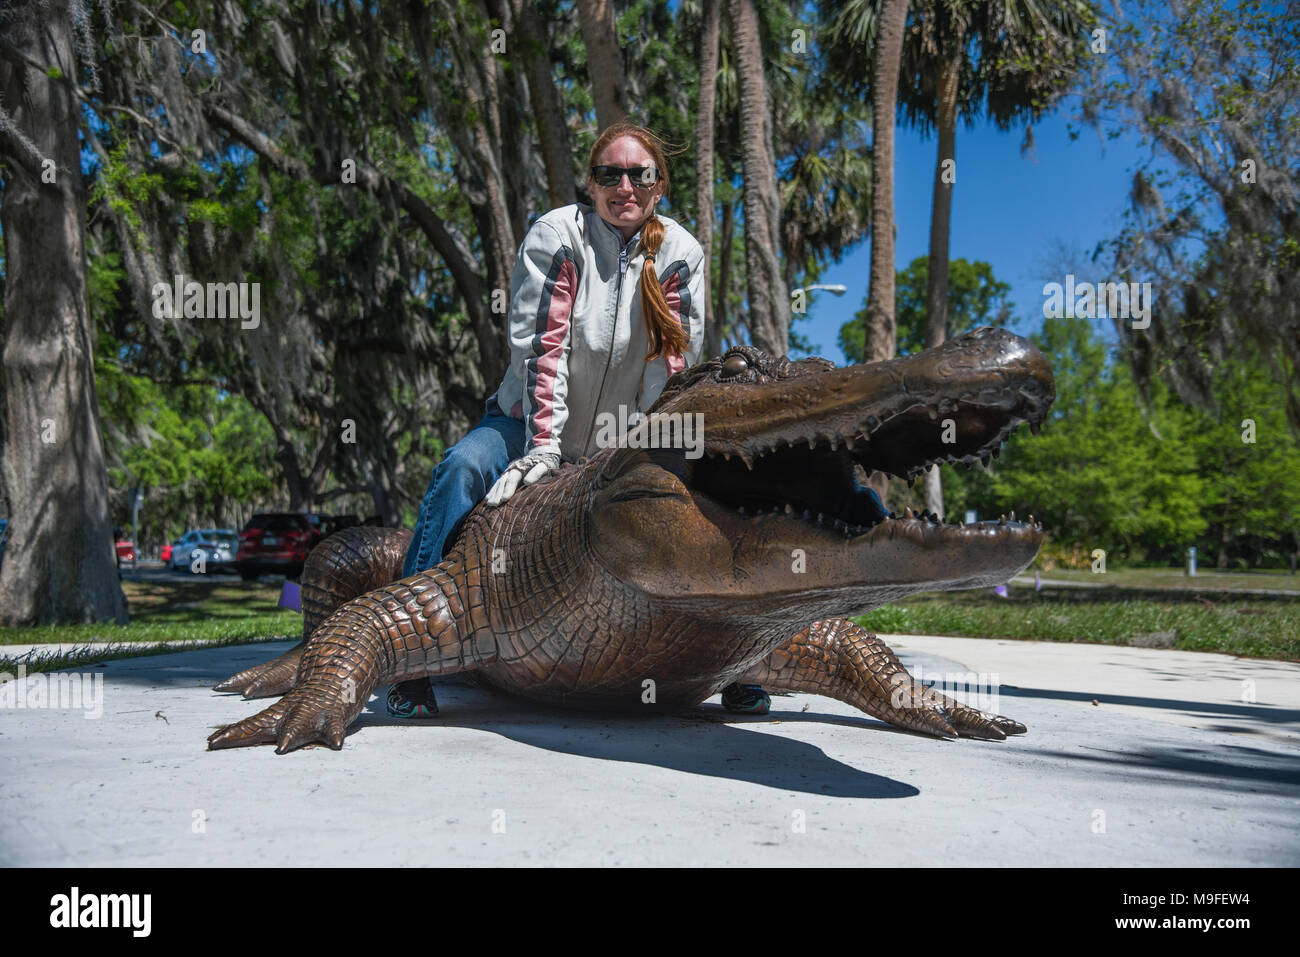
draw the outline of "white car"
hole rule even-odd
[[[233,571],[235,554],[238,547],[238,534],[232,529],[202,529],[191,531],[174,543],[168,566],[174,570],[196,570],[195,559],[202,555],[204,561],[196,567],[207,573],[225,570]]]

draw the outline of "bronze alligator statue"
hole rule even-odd
[[[695,412],[703,415],[703,448],[654,446],[655,429],[557,471],[495,509],[480,505],[468,516],[448,557],[437,567],[398,581],[409,531],[362,528],[342,531],[316,548],[303,571],[304,642],[284,656],[223,681],[215,690],[285,696],[264,711],[210,735],[210,749],[274,743],[279,754],[316,742],[338,750],[374,688],[421,676],[471,672],[498,689],[541,702],[571,707],[641,711],[692,708],[732,681],[761,684],[770,691],[811,692],[843,700],[888,723],[941,737],[1001,738],[1027,730],[1014,720],[976,710],[914,682],[885,643],[843,617],[919,592],[984,587],[1002,583],[1031,563],[1041,542],[1041,526],[1011,520],[954,526],[932,515],[888,515],[864,482],[873,470],[911,480],[931,463],[987,461],[1021,422],[1038,431],[1055,396],[1050,365],[1032,344],[1003,330],[981,329],[914,356],[840,369],[824,359],[771,358],[746,345],[673,376],[651,412],[651,424],[684,426]]]

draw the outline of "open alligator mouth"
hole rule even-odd
[[[968,526],[948,524],[932,513],[891,515],[866,483],[875,471],[910,483],[932,465],[942,463],[985,464],[997,456],[1010,435],[1023,423],[1037,433],[1055,395],[1050,373],[1040,355],[1023,341],[999,330],[993,344],[1025,366],[1021,343],[1028,348],[1028,370],[1001,365],[958,385],[949,371],[947,382],[915,375],[919,357],[894,360],[892,370],[870,387],[871,401],[852,403],[850,414],[842,401],[832,415],[806,414],[775,428],[769,417],[750,415],[711,434],[706,408],[703,457],[686,462],[686,483],[695,492],[758,522],[775,514],[854,538],[892,520],[916,529],[928,524],[986,534],[992,527],[1014,525],[1017,531],[1039,533],[1042,526],[1015,522],[1015,517]],[[971,340],[985,346],[995,330],[984,330]],[[832,370],[824,375],[847,378],[850,370]],[[851,389],[837,383],[828,391],[839,394]]]
[[[932,464],[961,462],[969,467],[996,457],[1017,423],[1008,425],[990,442],[979,444],[977,451],[926,456],[917,445],[915,431],[908,428],[906,414],[873,430],[866,426],[854,433],[784,442],[742,456],[710,450],[706,441],[704,457],[688,464],[687,483],[695,491],[750,518],[779,514],[837,531],[849,538],[864,534],[887,520],[896,519],[944,524],[942,517],[929,512],[900,516],[887,511],[866,481],[876,471],[911,482]],[[899,447],[901,435],[910,430],[915,450],[910,461]],[[985,524],[1008,524],[1006,519]],[[1030,423],[1036,433],[1040,422]]]

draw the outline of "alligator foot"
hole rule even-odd
[[[760,683],[771,690],[821,694],[841,700],[895,726],[949,739],[964,737],[1002,741],[1007,735],[1026,733],[1026,726],[1011,719],[972,708],[915,681],[884,642],[845,618],[815,622],[739,679],[747,683]]]
[[[230,677],[216,685],[213,690],[219,692],[239,692],[246,700],[285,694],[292,688],[297,678],[300,660],[307,643],[303,642],[273,660],[255,666]]]
[[[221,729],[208,737],[208,749],[213,750],[269,744],[276,744],[276,754],[283,754],[309,744],[321,743],[335,750],[341,750],[347,726],[360,710],[356,705],[347,703],[334,684],[319,680],[312,680],[289,691],[282,700],[255,715]]]

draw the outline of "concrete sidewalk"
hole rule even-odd
[[[615,718],[551,710],[453,681],[440,688],[443,717],[416,723],[391,721],[374,698],[339,754],[322,748],[277,757],[270,748],[206,753],[206,734],[265,706],[207,690],[214,682],[290,647],[291,642],[200,650],[86,666],[78,673],[103,676],[103,717],[88,721],[78,709],[0,709],[0,863],[12,865],[308,865],[389,866],[427,864],[972,865],[1300,865],[1300,665],[1186,652],[1060,644],[901,636],[890,640],[908,666],[928,677],[975,671],[1001,680],[998,710],[1029,725],[1029,734],[1002,742],[940,741],[895,730],[831,699],[801,695],[776,697],[769,718],[735,718],[711,703],[680,717]]]

